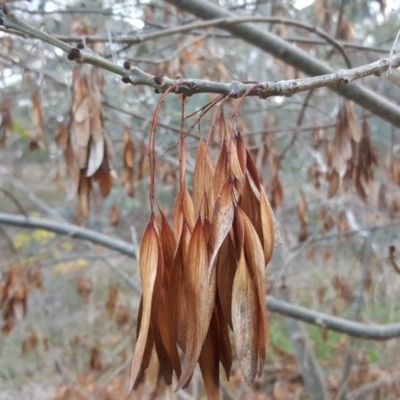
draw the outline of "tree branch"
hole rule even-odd
[[[356,337],[373,340],[385,340],[400,336],[400,324],[374,325],[369,325],[344,319],[315,311],[283,301],[278,300],[271,296],[267,296],[267,302],[268,308],[271,312],[275,312],[280,314],[328,329],[347,334]],[[84,228],[65,223],[60,222],[34,218],[28,218],[24,216],[4,213],[0,213],[0,224],[33,229],[44,229],[62,235],[67,235],[71,237],[90,241],[121,253],[131,257],[136,258],[137,254],[135,246],[122,240],[115,238]]]
[[[372,340],[385,340],[400,336],[400,323],[395,324],[377,325],[373,324],[369,325],[345,319],[308,309],[304,307],[278,300],[268,295],[267,300],[268,309],[272,312],[274,312],[309,323],[331,330],[346,334],[355,337]]]
[[[223,29],[272,55],[303,72],[311,76],[328,74],[332,74],[333,70],[325,63],[309,55],[300,49],[292,46],[279,37],[250,24],[246,24],[222,26]],[[400,108],[383,97],[378,95],[367,88],[357,85],[351,85],[345,86],[338,84],[334,85],[323,85],[329,86],[341,95],[353,101],[394,125],[400,128]],[[230,18],[235,15],[217,6],[206,0],[165,0],[168,2],[202,19]],[[388,69],[389,65],[386,64],[384,69]]]
[[[66,223],[42,219],[32,218],[28,218],[24,216],[4,213],[0,213],[0,224],[4,224],[18,227],[36,229],[42,229],[62,235],[66,235],[73,238],[86,240],[103,246],[131,257],[136,258],[137,254],[135,246],[116,238],[91,230]]]
[[[256,84],[233,81],[229,83],[223,83],[197,79],[172,79],[164,76],[159,77],[148,74],[135,66],[130,66],[126,69],[96,54],[89,49],[78,49],[71,46],[46,33],[40,31],[18,18],[12,11],[8,10],[7,14],[2,14],[3,23],[5,27],[14,29],[48,43],[68,53],[69,57],[80,63],[90,64],[104,69],[124,77],[126,81],[134,85],[146,85],[163,92],[180,80],[180,85],[174,89],[174,93],[182,93],[188,96],[199,93],[212,93],[230,95],[234,98],[239,97]],[[250,95],[259,97],[264,99],[273,96],[290,96],[296,93],[323,87],[331,87],[335,90],[353,81],[372,75],[379,75],[388,70],[389,65],[393,68],[400,66],[400,54],[396,54],[391,57],[385,58],[364,66],[346,70],[341,70],[325,75],[315,77],[281,81],[257,83],[257,87],[251,91]],[[400,127],[400,109],[380,97],[376,110],[371,110],[385,119]],[[366,90],[352,84],[353,91]],[[283,42],[291,49],[291,46]],[[371,92],[371,96],[377,96]],[[386,109],[382,113],[382,107]]]

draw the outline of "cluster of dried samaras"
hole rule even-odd
[[[210,160],[209,141],[201,138],[190,192],[185,180],[185,153],[182,136],[180,143],[180,189],[176,197],[173,212],[173,228],[161,212],[152,212],[143,234],[140,246],[139,264],[143,290],[138,319],[138,335],[131,368],[130,385],[131,390],[140,383],[142,372],[147,368],[154,347],[157,354],[161,372],[167,384],[172,384],[174,372],[178,378],[177,390],[188,386],[197,363],[199,364],[208,398],[219,399],[219,361],[228,379],[232,363],[232,352],[229,328],[233,331],[237,356],[247,385],[262,373],[269,339],[265,284],[265,270],[277,241],[278,230],[270,204],[264,191],[254,162],[240,134],[234,133],[232,128],[228,129],[221,109],[216,114],[223,138],[216,166]],[[150,200],[152,211],[154,206],[154,158],[150,152],[150,175],[151,179]]]

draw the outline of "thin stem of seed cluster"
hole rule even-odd
[[[158,103],[153,116],[149,138],[149,153],[148,151],[149,160],[150,187],[149,191],[150,203],[151,212],[153,212],[155,197],[155,156],[156,152],[155,147],[155,138],[157,126],[158,121],[161,108],[168,93],[172,91],[172,90],[181,83],[178,81],[176,84],[166,89],[162,95]]]
[[[219,101],[225,97],[224,95],[219,95],[219,96],[210,102],[199,110],[194,113],[190,114],[193,116],[194,115],[201,110],[200,116],[198,118],[195,122],[195,123],[190,126],[184,137],[188,136],[193,130],[200,122],[202,117],[208,113]]]
[[[181,121],[180,128],[179,149],[179,179],[180,189],[182,189],[183,183],[185,179],[185,174],[186,160],[184,144],[184,139],[186,135],[184,135],[184,115],[185,96],[182,97],[181,110]]]
[[[259,89],[263,85],[259,84],[255,84],[255,85],[247,89],[243,95],[241,96],[239,101],[232,115],[231,122],[230,131],[230,135],[232,138],[233,134],[234,125],[237,121],[237,117],[244,100],[253,90]]]

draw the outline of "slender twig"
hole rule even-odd
[[[21,204],[15,197],[14,195],[5,189],[0,187],[0,192],[3,192],[5,196],[7,196],[16,206],[21,214],[22,214],[27,217],[28,216],[27,213]]]
[[[295,251],[307,245],[310,245],[318,242],[331,240],[334,239],[347,237],[359,235],[363,235],[366,232],[371,232],[382,229],[387,229],[396,227],[400,225],[400,221],[398,220],[392,222],[363,227],[359,229],[355,229],[337,232],[329,233],[331,234],[319,235],[311,236],[308,240],[300,244],[298,244],[290,248],[289,251]]]
[[[371,46],[364,45],[360,43],[349,42],[345,41],[336,41],[344,48],[365,51],[370,51],[384,54],[388,54],[390,52],[390,48]],[[331,44],[325,40],[293,37],[285,37],[284,40],[290,43],[298,43],[316,46],[326,46]],[[235,39],[235,37],[227,33],[208,33],[205,31],[196,31],[191,31],[191,35],[198,35],[204,38],[209,37],[227,39]],[[76,43],[82,40],[82,37],[76,36],[54,35],[58,39],[62,40],[68,43]],[[107,37],[103,36],[89,36],[91,35],[85,37],[86,43],[106,42],[110,41]],[[18,31],[10,29],[6,29],[0,26],[0,31],[3,32],[19,36],[26,38],[26,35]],[[135,58],[131,60],[146,63],[153,63],[152,59]],[[112,39],[114,43],[121,43],[121,41],[125,41],[129,38],[116,37]],[[131,46],[136,43],[129,43],[126,45]],[[97,37],[98,41],[95,40]],[[159,62],[160,60],[155,60]],[[123,50],[121,49],[117,51]]]
[[[398,372],[388,377],[384,377],[368,383],[349,393],[348,394],[348,400],[365,399],[369,395],[379,389],[383,386],[388,386],[400,380],[400,372]]]
[[[287,152],[294,144],[295,143],[298,136],[298,129],[301,125],[303,121],[305,113],[305,111],[314,92],[313,90],[312,90],[308,92],[306,97],[304,101],[300,112],[296,123],[296,129],[294,129],[291,140],[290,141],[286,147],[284,148],[279,156],[280,160],[282,160]]]
[[[93,65],[127,78],[127,81],[135,85],[145,85],[155,88],[161,92],[164,92],[179,81],[182,82],[174,89],[174,93],[181,93],[188,96],[199,93],[209,93],[228,94],[237,98],[242,96],[255,84],[234,81],[229,83],[223,83],[197,79],[172,79],[164,76],[160,79],[141,70],[134,65],[128,70],[96,54],[89,49],[79,50],[58,39],[35,28],[18,18],[13,12],[9,10],[8,14],[1,14],[5,27],[15,29],[48,43],[66,52],[78,63],[85,63]],[[347,70],[340,70],[330,74],[313,77],[274,82],[266,82],[258,84],[258,88],[250,92],[249,96],[253,95],[262,98],[267,98],[273,96],[290,96],[296,93],[323,87],[334,87],[346,84],[370,75],[379,75],[388,70],[390,60],[392,68],[400,66],[400,54],[394,54],[393,56],[379,60],[373,63]]]
[[[389,55],[389,67],[387,73],[387,75],[390,75],[392,67],[393,67],[392,62],[392,58],[395,53],[395,49],[400,36],[400,29],[397,34],[391,49]]]
[[[253,23],[260,23],[279,24],[293,26],[307,30],[314,33],[318,36],[322,37],[328,43],[333,45],[343,56],[349,68],[351,64],[344,50],[343,45],[327,33],[313,25],[308,24],[298,21],[285,18],[267,17],[235,17],[233,18],[222,18],[209,21],[202,21],[178,26],[146,34],[137,34],[133,36],[113,38],[113,43],[127,44],[132,45],[142,43],[146,41],[155,40],[176,34],[180,34],[190,32],[194,30],[204,29],[236,24],[252,22]],[[110,37],[100,36],[85,36],[85,43],[101,42],[106,43],[110,41]],[[58,39],[67,42],[77,42],[82,40],[82,37],[61,36],[57,36]]]
[[[346,0],[341,0],[339,11],[339,14],[337,22],[335,34],[335,38],[337,38],[339,34],[341,28],[344,12],[344,11]]]

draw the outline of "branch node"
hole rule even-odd
[[[127,84],[132,83],[131,78],[130,80],[129,76],[123,76],[121,79],[122,82]]]
[[[73,48],[69,51],[68,55],[68,59],[72,61],[74,60],[78,62],[80,62],[82,58],[82,55],[79,49],[77,48]]]
[[[157,85],[162,86],[163,82],[164,78],[163,80],[164,76],[162,75],[158,76],[154,76],[153,79],[154,81]]]
[[[2,12],[6,15],[11,15],[12,13],[12,12],[8,5],[4,3],[2,6]]]

